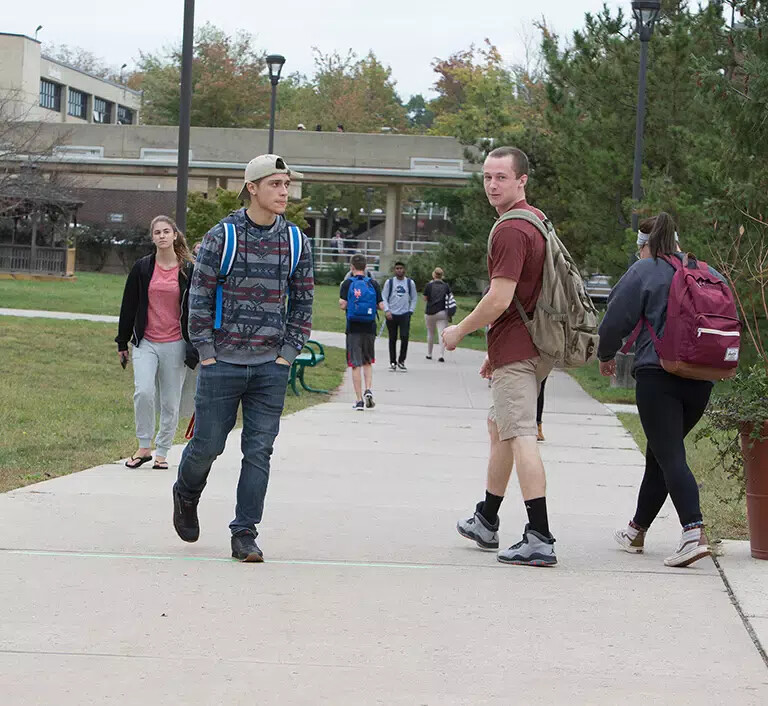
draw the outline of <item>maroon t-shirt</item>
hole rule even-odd
[[[510,220],[501,224],[494,232],[488,264],[489,279],[501,277],[517,281],[516,294],[527,314],[533,313],[542,288],[542,274],[546,251],[546,241],[537,228],[528,222],[520,220]],[[492,370],[514,362],[535,358],[539,355],[514,303],[492,324],[488,333],[488,353]],[[546,215],[523,200],[514,205],[511,209],[527,209],[543,220]]]

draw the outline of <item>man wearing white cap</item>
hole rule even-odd
[[[248,562],[263,562],[263,555],[255,541],[266,495],[273,444],[278,432],[290,367],[310,334],[314,284],[310,247],[307,237],[284,217],[291,180],[302,176],[289,168],[281,157],[267,154],[255,158],[247,165],[240,197],[247,206],[231,213],[205,235],[195,265],[189,299],[189,338],[200,354],[201,365],[195,401],[195,434],[183,453],[174,490],[174,527],[183,541],[195,542],[199,536],[197,505],[214,460],[222,453],[242,402],[243,424],[241,446],[243,453],[234,520],[230,523],[233,558]]]

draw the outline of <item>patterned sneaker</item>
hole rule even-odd
[[[365,404],[363,400],[359,400],[361,401],[357,401],[353,406],[354,411],[365,411]]]
[[[371,389],[367,389],[364,393],[364,399],[365,407],[369,409],[375,407],[375,403]]]
[[[530,529],[530,525],[526,525],[522,540],[508,549],[500,551],[497,556],[498,561],[502,563],[519,565],[540,566],[544,567],[557,565],[557,561],[554,549],[555,538],[551,537],[547,538],[535,530]]]
[[[675,553],[669,557],[665,559],[664,564],[670,567],[686,567],[698,560],[711,555],[706,534],[702,525],[688,530],[683,531],[680,543]]]
[[[398,363],[397,365],[397,369],[402,372],[407,372],[407,368],[405,364],[403,363]]]
[[[637,554],[643,553],[644,549],[644,541],[646,530],[642,530],[631,524],[625,528],[614,532],[614,539],[625,552]]]
[[[464,520],[460,520],[457,524],[457,531],[464,537],[476,542],[478,547],[485,550],[496,550],[499,546],[499,540],[498,536],[499,522],[498,517],[495,524],[491,525],[479,512],[480,507],[482,503],[478,503],[476,507],[476,513],[471,517]]]

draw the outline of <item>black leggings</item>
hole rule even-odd
[[[545,386],[548,378],[545,378],[541,383],[538,397],[537,402],[537,424],[542,424],[542,420],[544,404],[544,398]]]
[[[389,337],[389,343],[390,363],[405,363],[407,354],[411,318],[411,314],[403,314],[399,315],[394,315],[386,321]],[[396,355],[396,348],[398,332],[399,332],[401,343],[399,359]]]
[[[713,386],[711,382],[685,379],[668,373],[660,368],[647,368],[636,371],[636,398],[640,419],[647,438],[645,474],[639,491],[638,502],[634,522],[642,528],[649,528],[669,494],[683,526],[702,521],[698,485],[687,463],[684,439],[700,420],[707,406]]]

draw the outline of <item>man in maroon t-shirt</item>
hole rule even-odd
[[[536,404],[541,381],[549,374],[552,367],[541,359],[512,299],[516,296],[526,312],[532,316],[541,291],[546,242],[539,230],[525,220],[506,220],[494,229],[487,265],[491,284],[489,290],[471,314],[457,325],[445,329],[443,336],[447,348],[452,351],[466,335],[488,326],[488,354],[480,370],[481,377],[492,379],[492,405],[488,419],[490,449],[485,500],[478,503],[473,516],[456,524],[459,533],[476,542],[481,549],[498,549],[498,513],[513,467],[516,469],[529,520],[522,541],[498,553],[499,561],[512,564],[550,566],[557,563],[554,551],[554,540],[549,531],[545,494],[546,484],[545,470],[537,447]],[[544,220],[545,214],[526,203],[525,196],[529,165],[527,155],[516,148],[500,147],[489,153],[483,168],[484,187],[489,201],[500,216],[513,209],[526,209]]]

